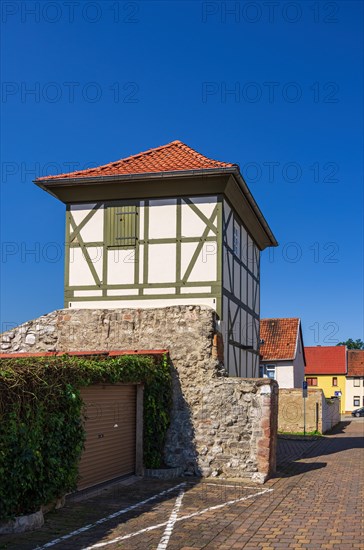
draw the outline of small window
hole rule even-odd
[[[276,369],[275,365],[269,364],[267,365],[260,365],[260,376],[261,378],[265,378],[276,379]]]
[[[335,386],[335,388],[338,384],[337,377],[333,377],[332,380],[332,386]]]
[[[307,385],[310,386],[317,386],[317,378],[313,377],[308,377],[307,379],[306,377]]]
[[[125,205],[111,206],[107,208],[107,247],[129,248],[133,248],[136,246],[137,234],[137,207],[134,205]]]
[[[360,405],[360,397],[358,396],[354,396],[353,401],[353,406],[355,407],[359,407]]]
[[[356,378],[354,378],[353,383],[354,387],[360,387],[360,379]]]

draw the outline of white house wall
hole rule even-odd
[[[259,377],[259,319],[260,311],[259,288],[259,265],[260,253],[258,248],[246,230],[240,219],[227,202],[223,199],[223,279],[222,290],[223,314],[222,327],[224,342],[225,363],[231,376]]]
[[[345,410],[348,412],[352,411],[357,408],[364,406],[364,377],[346,377],[345,400]],[[359,407],[354,405],[354,397],[359,397],[360,402]],[[354,381],[360,385],[358,386],[354,386]]]
[[[174,198],[135,202],[137,209],[137,245],[129,247],[106,246],[107,219],[107,207],[112,206],[122,206],[126,201],[118,203],[93,203],[70,205],[67,215],[67,228],[68,240],[66,252],[66,307],[111,307],[117,298],[124,302],[119,307],[152,307],[147,305],[155,295],[155,305],[192,304],[208,304],[215,308],[222,302],[218,297],[219,275],[218,232],[219,216],[217,196],[205,197]],[[138,299],[133,306],[129,296],[136,296]],[[196,255],[195,264],[190,266],[191,259]],[[98,299],[100,292],[104,303]]]

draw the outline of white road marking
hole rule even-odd
[[[39,546],[34,550],[42,550],[53,546],[61,542],[70,538],[78,535],[94,527],[117,517],[159,498],[175,490],[185,486],[185,483],[181,483],[177,485],[161,492],[155,495],[126,508],[125,508],[107,516],[96,521],[95,523],[87,525],[70,533],[49,542],[40,547]]]
[[[198,516],[210,511],[220,509],[226,506],[234,504],[253,498],[273,491],[273,489],[266,489],[248,496],[237,499],[232,500],[221,504],[209,507],[197,512],[191,513],[191,514],[179,517],[176,519],[175,523]],[[168,522],[165,522],[139,530],[139,531],[122,536],[120,536],[112,540],[103,542],[87,547],[86,547],[81,550],[92,550],[97,548],[101,548],[111,544],[114,544],[121,541],[126,540],[147,532],[164,527],[168,524]]]
[[[168,545],[169,540],[172,534],[174,526],[177,520],[178,512],[182,504],[184,494],[184,490],[181,489],[175,503],[175,505],[170,516],[164,532],[160,541],[158,545],[157,550],[166,550]]]

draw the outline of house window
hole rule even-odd
[[[360,379],[354,378],[353,383],[354,387],[360,387]]]
[[[269,364],[265,365],[260,365],[260,376],[261,378],[265,378],[276,379],[276,366],[272,364]]]
[[[354,396],[353,401],[353,406],[355,407],[359,407],[360,405],[360,397],[358,396]]]
[[[317,386],[317,378],[315,377],[307,377],[306,379],[308,387],[309,386]]]
[[[236,256],[240,257],[240,229],[239,225],[235,222],[234,221],[233,232],[233,251]]]
[[[107,230],[106,235],[107,247],[129,248],[135,248],[137,237],[137,207],[134,205],[125,205],[111,206],[107,208],[106,217]]]
[[[332,380],[332,386],[337,386],[338,384],[337,377],[333,377]]]

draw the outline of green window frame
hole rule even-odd
[[[106,244],[108,248],[135,248],[138,237],[138,208],[136,204],[128,204],[122,203],[122,204],[107,206],[106,219],[107,228],[106,235]]]

